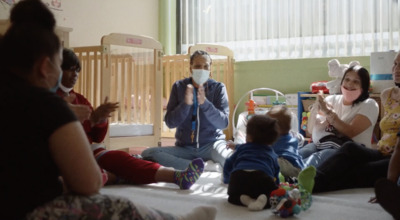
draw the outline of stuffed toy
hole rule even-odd
[[[326,82],[326,86],[329,90],[329,94],[339,94],[341,93],[340,84],[342,79],[345,72],[348,68],[356,65],[360,65],[361,64],[357,61],[353,61],[348,64],[340,64],[340,63],[337,59],[333,59],[329,61],[328,62],[328,68],[329,72],[328,73],[330,77],[334,78],[333,80]]]
[[[316,168],[313,166],[309,166],[300,172],[298,176],[298,183],[294,184],[287,183],[282,181],[284,177],[280,175],[279,177],[281,181],[278,188],[271,192],[269,200],[273,213],[283,218],[284,218],[299,214],[302,211],[304,211],[311,207],[312,201],[312,191],[314,184],[314,180],[316,173]]]
[[[299,189],[290,186],[286,187],[281,184],[279,188],[271,192],[270,201],[271,207],[273,210],[274,214],[278,215],[281,217],[285,218],[301,212],[301,206],[300,194]]]

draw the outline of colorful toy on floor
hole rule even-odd
[[[271,207],[273,210],[274,214],[278,215],[281,217],[285,218],[301,212],[301,208],[300,193],[298,189],[294,189],[289,191],[283,187],[281,185],[279,188],[271,192],[270,203],[271,203]]]
[[[302,211],[304,211],[311,207],[312,201],[312,195],[311,195],[314,184],[314,180],[316,173],[315,167],[311,166],[301,171],[298,177],[298,184],[290,184],[286,182],[281,182],[278,189],[271,192],[270,197],[270,202],[273,213],[283,218],[299,214]]]

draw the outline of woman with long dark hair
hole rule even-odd
[[[305,167],[313,165],[317,168],[325,161],[348,141],[352,141],[362,144],[367,148],[371,148],[371,141],[373,130],[377,120],[379,112],[379,107],[375,100],[369,98],[369,91],[370,79],[368,71],[362,67],[357,65],[349,67],[346,71],[341,82],[341,90],[342,94],[329,96],[324,99],[321,93],[319,94],[316,101],[312,107],[310,119],[308,123],[308,129],[312,136],[313,142],[299,149],[299,154],[302,156]]]

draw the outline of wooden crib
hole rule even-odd
[[[163,67],[163,75],[164,79],[163,84],[163,98],[164,102],[168,101],[173,83],[178,80],[182,79],[186,77],[190,77],[190,55],[197,50],[203,50],[209,53],[212,58],[212,78],[225,84],[228,93],[230,114],[229,118],[231,119],[234,108],[234,62],[234,56],[233,51],[226,47],[218,45],[204,44],[197,44],[190,47],[188,53],[184,55],[170,55],[162,57]],[[163,123],[162,137],[174,137],[175,129],[170,129]],[[225,132],[227,139],[232,139],[233,134],[232,127],[229,125]]]
[[[79,47],[73,48],[80,60],[82,65],[82,70],[74,90],[84,95],[92,104],[95,107],[99,106],[107,96],[109,101],[114,102],[119,102],[119,107],[109,120],[110,125],[108,133],[104,141],[107,149],[118,149],[139,146],[147,146],[152,147],[161,145],[162,107],[162,87],[163,77],[161,69],[162,47],[160,43],[151,38],[137,35],[117,34],[110,34],[102,38],[101,42],[101,46],[85,47]]]
[[[82,94],[96,107],[102,103],[107,96],[111,102],[120,102],[120,107],[109,120],[110,125],[108,134],[104,141],[107,149],[118,149],[139,146],[147,146],[152,147],[161,145],[161,137],[174,137],[175,130],[167,128],[163,122],[163,110],[169,98],[172,85],[177,80],[190,77],[189,66],[190,54],[197,50],[207,51],[212,57],[213,61],[212,70],[212,76],[215,80],[225,83],[228,93],[231,119],[234,107],[233,98],[233,73],[234,63],[233,52],[228,48],[217,45],[198,44],[189,48],[189,53],[185,55],[174,55],[162,57],[162,47],[160,43],[151,38],[136,35],[116,34],[110,34],[102,38],[101,46],[79,47],[72,48],[81,60],[82,69],[74,90]],[[227,139],[232,139],[232,129],[229,125],[226,131]]]

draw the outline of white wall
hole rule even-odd
[[[113,32],[118,33],[136,34],[150,36],[158,41],[158,0],[62,0],[62,11],[53,11],[56,17],[58,26],[74,28],[70,35],[70,47],[85,46],[100,45],[100,41],[102,36]]]
[[[57,0],[62,4],[59,9],[52,9],[57,21],[57,26],[67,27],[73,29],[70,35],[70,47],[100,45],[101,36],[111,33],[121,33],[145,35],[158,40],[158,0]],[[8,14],[9,6],[0,0],[0,19],[4,19],[8,18]],[[51,0],[41,0],[49,5]]]

